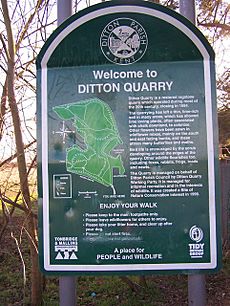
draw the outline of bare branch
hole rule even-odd
[[[29,211],[26,207],[21,204],[17,203],[16,201],[12,201],[12,200],[6,197],[0,193],[0,198],[3,203],[8,204],[16,208],[17,208],[22,211],[26,213],[30,212],[30,213],[33,217],[37,219],[37,215],[31,211]]]
[[[10,162],[16,158],[17,157],[17,153],[16,153],[12,155],[2,162],[0,163],[0,167],[1,167],[5,164]],[[24,150],[25,150],[31,146],[35,143],[36,143],[36,140],[35,140],[30,143],[24,146]]]
[[[230,32],[230,26],[226,24],[218,23],[219,22],[209,23],[201,22],[197,24],[200,26],[202,26],[208,28],[220,28],[228,32]]]

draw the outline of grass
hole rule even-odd
[[[126,306],[131,305],[155,305],[153,304],[162,299],[162,294],[158,289],[153,287],[149,284],[148,288],[140,287],[138,294],[133,292],[119,277],[112,276],[114,277],[80,277],[78,282],[80,294],[78,296],[78,301],[79,305],[100,305],[104,306],[111,305],[122,305]],[[135,277],[130,277],[133,282],[137,282],[139,278]]]
[[[162,293],[155,287],[149,283],[148,288],[140,288],[138,294],[133,292],[118,276],[111,276],[107,277],[103,276],[98,277],[80,276],[77,281],[77,288],[78,296],[77,301],[78,305],[86,306],[87,305],[98,305],[102,306],[117,305],[127,306],[131,305],[135,306],[144,305],[161,305],[158,301],[162,301],[163,297]],[[47,289],[44,294],[43,305],[51,305],[53,306],[58,305],[57,286],[57,279],[53,278],[49,278],[47,285]],[[131,277],[132,281],[136,281],[136,277]]]
[[[8,163],[1,168],[0,175],[0,189],[1,195],[3,199],[7,199],[17,203],[19,205],[23,203],[22,195],[19,192],[20,188],[18,170],[17,166],[13,163]],[[37,172],[36,168],[32,168],[29,175],[28,179],[29,181],[30,197],[32,202],[35,202],[37,199]],[[23,215],[23,211],[19,209],[15,209],[14,213],[12,214],[16,217],[19,217]],[[6,207],[10,212],[12,208],[12,205],[5,202]],[[4,212],[2,212],[3,207],[4,206],[0,205],[0,214]],[[35,207],[32,208],[35,212],[38,209]]]
[[[18,169],[16,165],[12,163],[8,163],[3,167],[1,169],[0,175],[0,179],[1,193],[13,201],[14,201],[16,196],[17,196],[19,188],[19,180]],[[32,168],[32,170],[31,170],[28,178],[29,182],[29,186],[31,195],[31,199],[37,199],[37,172],[36,168]],[[21,196],[19,196],[18,203],[22,202],[22,200]]]

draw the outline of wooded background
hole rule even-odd
[[[35,60],[42,46],[52,32],[56,28],[57,10],[56,0],[1,0],[0,15],[0,152],[0,186],[1,216],[0,241],[6,232],[11,230],[10,223],[15,221],[13,217],[19,210],[23,217],[20,226],[20,237],[15,236],[12,231],[11,236],[22,259],[24,254],[20,254],[20,244],[23,239],[27,239],[31,257],[31,305],[40,305],[42,300],[43,280],[38,265],[37,211],[36,192],[36,77]],[[221,179],[223,206],[222,212],[224,245],[227,245],[229,237],[229,222],[230,166],[229,162],[230,158],[230,70],[229,66],[230,36],[230,5],[228,0],[196,0],[196,20],[197,26],[207,38],[216,52],[217,74],[217,91],[218,97],[217,101],[219,122],[219,134],[221,169]],[[90,0],[73,1],[73,11],[76,12],[93,4]],[[178,11],[180,1],[174,0],[160,0],[153,1]]]

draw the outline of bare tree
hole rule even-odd
[[[217,87],[218,99],[218,108],[219,130],[219,137],[220,147],[224,147],[226,152],[225,156],[229,159],[230,153],[229,147],[230,143],[230,73],[229,65],[230,61],[228,56],[230,49],[230,3],[226,0],[218,0],[214,1],[208,0],[198,1],[199,14],[197,15],[198,25],[207,37],[216,52]]]
[[[37,237],[37,224],[35,215],[33,211],[34,202],[32,201],[29,186],[29,175],[31,168],[29,169],[28,161],[30,157],[30,163],[35,160],[35,150],[31,156],[26,155],[26,149],[30,148],[35,141],[34,134],[30,128],[28,113],[27,107],[30,115],[34,103],[35,91],[35,73],[34,64],[36,56],[42,44],[46,39],[46,29],[49,24],[48,19],[52,5],[51,1],[46,0],[28,1],[17,1],[13,5],[11,1],[1,0],[1,9],[4,25],[4,29],[0,34],[0,38],[2,46],[0,55],[2,60],[1,68],[4,79],[2,86],[0,126],[0,139],[7,142],[9,137],[9,132],[15,137],[11,144],[10,149],[3,152],[3,159],[1,162],[1,167],[16,157],[19,180],[17,195],[21,194],[22,202],[21,206],[17,201],[20,196],[16,196],[15,201],[10,201],[3,190],[0,190],[2,205],[6,208],[6,203],[10,204],[14,207],[21,207],[24,214],[24,218],[22,227],[28,238],[31,258],[31,305],[40,305],[42,294],[42,278],[38,264]],[[32,118],[36,115],[33,113]]]

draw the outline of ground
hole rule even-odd
[[[155,305],[160,306],[164,305],[171,306],[181,306],[188,305],[187,300],[187,275],[150,275],[145,277],[146,283],[139,277],[131,277],[132,282],[137,284],[137,292],[131,290],[129,286],[124,280],[117,276],[80,276],[77,281],[78,305],[89,306],[94,306],[98,305],[103,306],[141,306]],[[30,283],[29,274],[29,257],[26,240],[25,230],[21,230],[21,223],[23,220],[21,216],[13,217],[0,241],[0,305],[5,306],[15,305],[20,306],[30,305],[29,298]],[[226,246],[223,253],[223,267],[219,273],[215,274],[206,275],[207,299],[208,301],[207,306],[230,306],[230,250]],[[43,300],[43,305],[47,305],[54,306],[58,305],[58,277],[47,277],[45,283],[45,288]],[[0,233],[3,226],[3,219],[0,215]],[[23,276],[23,266],[25,266],[26,274]],[[22,259],[20,256],[21,251]],[[24,287],[24,281],[26,282]]]

